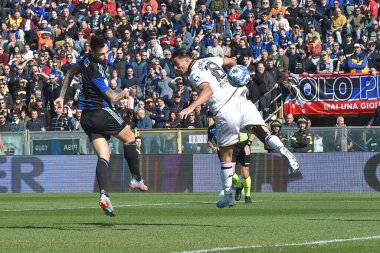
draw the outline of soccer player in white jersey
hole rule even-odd
[[[293,171],[298,171],[299,165],[294,155],[286,148],[278,137],[271,134],[259,112],[251,101],[247,100],[246,95],[248,90],[245,86],[237,88],[231,85],[228,80],[227,75],[222,67],[231,67],[237,64],[233,58],[227,58],[211,57],[202,59],[194,60],[187,49],[179,49],[174,52],[172,59],[174,65],[174,69],[182,75],[189,77],[189,80],[194,87],[200,91],[198,99],[194,101],[186,108],[180,112],[180,117],[185,118],[198,106],[207,102],[215,117],[217,131],[218,133],[217,138],[221,156],[221,173],[224,195],[216,204],[217,207],[222,208],[226,206],[233,206],[236,204],[232,194],[232,177],[233,173],[232,160],[233,145],[238,142],[240,129],[245,129],[254,134],[264,143],[281,153],[284,158],[288,160],[290,166]]]

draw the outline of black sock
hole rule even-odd
[[[107,175],[108,171],[109,163],[108,161],[102,158],[99,158],[97,163],[96,170],[96,176],[98,183],[100,192],[103,194],[106,194],[108,197],[108,179]]]
[[[124,156],[127,162],[131,173],[134,178],[138,181],[142,180],[141,179],[141,175],[139,169],[139,161],[138,154],[136,148],[136,144],[134,141],[129,143],[124,143]]]

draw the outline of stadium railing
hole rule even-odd
[[[1,133],[5,148],[3,154],[10,155],[70,155],[75,154],[82,155],[95,154],[85,133],[81,131],[39,132],[24,131],[26,132],[12,133],[5,132]],[[207,129],[153,129],[151,130],[135,130],[136,135],[141,137],[142,141],[141,154],[201,154],[212,153],[207,144]],[[380,127],[344,127],[340,128],[332,127],[316,127],[309,129],[313,135],[313,152],[379,152],[380,150]],[[110,149],[112,154],[123,154],[123,146],[121,142],[114,138],[110,138]],[[256,138],[251,147],[252,153],[265,153],[264,145]],[[291,150],[291,136],[299,129],[295,128],[290,128],[286,129],[282,129],[282,133],[286,135],[288,140],[286,144]]]

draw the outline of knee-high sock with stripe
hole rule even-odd
[[[221,176],[222,186],[225,194],[227,194],[231,193],[232,181],[233,172],[232,165],[231,163],[222,163],[221,170]]]
[[[235,172],[232,178],[232,181],[234,185],[238,188],[242,188],[242,184],[239,177]]]
[[[96,176],[99,187],[99,189],[100,193],[108,195],[108,171],[109,163],[106,159],[102,158],[99,158],[97,163],[96,170]]]
[[[136,145],[135,141],[128,143],[124,143],[124,156],[127,162],[131,173],[134,178],[138,181],[142,180],[141,179],[141,175],[139,169],[139,159],[138,154],[136,149]]]
[[[249,197],[247,196],[250,196],[251,186],[251,178],[249,177],[247,178],[243,178],[243,184],[245,195],[245,196]]]

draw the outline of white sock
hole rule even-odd
[[[233,173],[232,164],[228,163],[223,163],[225,164],[222,164],[221,176],[222,186],[225,193],[226,194],[232,193],[231,192],[232,183],[232,179]]]
[[[269,146],[277,151],[279,151],[284,145],[280,139],[276,136],[275,135],[271,135],[266,138],[266,142]]]

